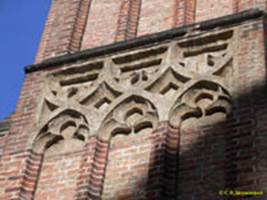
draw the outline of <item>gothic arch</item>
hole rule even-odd
[[[43,153],[48,150],[53,154],[67,151],[72,151],[75,149],[81,149],[85,143],[89,135],[89,126],[86,118],[79,112],[75,110],[71,109],[67,109],[57,113],[46,122],[40,130],[39,134],[36,137],[33,143],[33,151],[37,153]],[[72,149],[68,149],[68,145],[71,148]],[[69,145],[66,144],[66,142],[70,144]]]
[[[56,111],[46,122],[46,123],[42,125],[34,139],[27,160],[25,167],[25,172],[28,176],[23,177],[22,184],[24,190],[19,194],[27,199],[35,199],[36,196],[41,178],[42,169],[44,165],[45,161],[45,155],[58,155],[62,153],[71,153],[80,150],[82,150],[89,136],[89,126],[87,120],[82,113],[73,109],[65,109],[60,111]],[[34,184],[27,184],[31,182]]]
[[[183,90],[179,95],[174,105],[171,109],[169,114],[170,124],[174,127],[179,128],[183,122],[189,119],[193,118],[198,119],[212,116],[212,121],[206,120],[207,121],[216,123],[216,122],[221,120],[229,114],[231,113],[232,102],[230,93],[225,89],[222,85],[215,81],[201,80],[194,83],[188,87]],[[213,115],[217,115],[216,117]]]
[[[109,141],[112,137],[118,134],[125,134],[127,135],[131,133],[139,133],[148,129],[152,130],[152,129],[156,128],[158,121],[158,113],[154,105],[148,100],[141,96],[137,95],[132,95],[122,100],[116,107],[114,107],[111,111],[104,119],[102,125],[99,130],[99,138],[105,141]]]
[[[224,152],[224,147],[217,149],[209,146],[209,142],[206,142],[210,136],[217,139],[213,140],[216,145],[225,144],[226,140],[218,136],[218,133],[225,132],[229,133],[229,131],[223,122],[227,121],[227,117],[232,113],[232,97],[230,93],[219,80],[198,79],[185,86],[182,91],[178,94],[174,104],[170,110],[169,115],[169,124],[176,129],[176,137],[177,137],[175,145],[180,149],[173,154],[176,159],[176,166],[178,162],[180,164],[175,174],[173,174],[177,182],[176,190],[179,194],[185,192],[181,189],[185,186],[182,184],[187,184],[187,180],[181,178],[185,172],[181,166],[186,165],[187,159],[191,159],[193,157],[203,156],[208,161],[204,163],[198,161],[192,166],[196,169],[199,165],[202,169],[207,166],[209,162],[209,156],[211,156],[214,161],[214,154],[211,155],[205,151],[214,151],[216,155],[220,157]],[[212,187],[215,183],[216,187],[221,188],[220,181],[218,181],[218,186],[216,180],[219,180],[224,180],[225,176],[216,174],[216,169],[221,169],[216,164],[216,168],[207,172],[201,173],[206,175],[205,182],[203,187]],[[173,141],[167,137],[167,142],[166,147],[171,149],[172,144],[168,140]],[[192,173],[196,173],[198,178],[198,174],[197,170],[192,169]],[[198,143],[205,144],[199,148]]]

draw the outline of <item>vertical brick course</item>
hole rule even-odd
[[[166,141],[166,135],[167,129],[168,127],[166,123],[163,123],[162,125],[155,130],[152,134],[150,139],[151,139],[152,144],[150,152],[149,169],[148,176],[147,174],[148,178],[146,185],[146,198],[149,199],[159,199],[164,197],[164,191],[163,187],[165,183],[164,171],[166,166],[165,162],[166,156],[165,157]]]
[[[4,188],[0,193],[0,199],[20,198],[21,192],[23,190],[22,186],[22,182],[24,175],[25,171],[24,171],[29,152],[27,148],[27,144],[31,137],[30,132],[25,130],[30,130],[31,126],[36,122],[36,115],[38,108],[38,103],[40,100],[41,95],[42,79],[40,73],[35,73],[27,76],[24,82],[21,92],[19,100],[17,104],[16,111],[11,117],[12,125],[10,129],[9,134],[4,136],[4,144],[2,148],[2,155],[0,163],[0,185]]]
[[[81,43],[89,10],[90,6],[91,0],[75,0],[71,1],[65,0],[53,0],[42,38],[39,49],[36,59],[36,63],[40,62],[44,59],[50,58],[57,55],[72,53],[80,50]]]
[[[173,27],[184,26],[182,25],[190,24],[195,22],[195,18],[196,6],[197,0],[176,0],[175,3],[175,10],[174,19],[174,23]]]
[[[43,163],[43,155],[41,154],[37,154],[33,152],[29,152],[28,158],[27,158],[25,167],[24,176],[22,182],[20,194],[20,197],[26,199],[33,199],[35,194],[38,182],[39,177],[41,172],[41,167]]]
[[[108,156],[109,154],[109,142],[101,141],[102,140],[97,140],[96,145],[93,162],[92,165],[92,170],[90,175],[89,186],[89,198],[96,199],[96,200],[101,199],[102,194],[103,190],[104,183],[106,170]]]
[[[121,41],[131,39],[136,37],[138,25],[139,23],[140,14],[141,4],[142,1],[140,0],[125,0],[127,1],[123,1],[120,9],[120,13],[118,22],[118,26],[116,36],[116,41]]]
[[[179,130],[167,126],[166,139],[166,143],[164,169],[165,167],[164,174],[163,193],[163,197],[170,199],[174,199],[178,198],[177,193],[178,184],[177,186],[178,181],[177,177],[178,171],[179,150]]]

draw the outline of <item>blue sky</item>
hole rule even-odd
[[[15,110],[16,103],[18,99],[20,90],[21,89],[24,77],[24,66],[33,63],[39,44],[40,39],[43,29],[50,5],[50,0],[0,0],[0,77],[0,120],[2,120]]]

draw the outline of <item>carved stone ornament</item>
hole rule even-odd
[[[89,135],[89,128],[88,123],[84,116],[77,112],[73,110],[65,110],[57,115],[46,124],[42,129],[40,133],[37,137],[33,147],[34,151],[38,153],[43,153],[45,150],[48,155],[54,154],[66,153],[74,151],[81,150],[83,147]]]
[[[195,118],[199,121],[204,118],[211,123],[216,123],[226,117],[231,111],[231,85],[233,80],[234,66],[233,56],[234,52],[234,30],[228,30],[207,35],[203,35],[144,48],[120,53],[65,66],[48,74],[39,122],[43,125],[37,138],[35,146],[39,151],[46,147],[48,152],[63,151],[68,151],[67,144],[71,144],[75,149],[79,149],[88,137],[90,127],[90,136],[96,136],[108,141],[115,134],[130,134],[141,133],[147,129],[155,129],[159,121],[169,121],[172,126],[179,127],[184,121]]]

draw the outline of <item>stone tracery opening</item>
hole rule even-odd
[[[182,93],[176,102],[170,113],[170,124],[178,129],[179,139],[179,162],[177,174],[178,186],[177,190],[182,198],[187,198],[190,196],[202,196],[201,191],[196,190],[194,191],[184,186],[190,182],[186,168],[191,165],[192,180],[193,178],[195,184],[201,184],[201,187],[205,187],[210,188],[209,198],[215,195],[216,192],[219,188],[224,187],[225,175],[222,168],[224,161],[226,140],[220,136],[221,131],[227,133],[227,129],[223,124],[232,111],[232,98],[228,91],[221,85],[212,81],[202,80],[192,85]],[[213,144],[208,143],[205,138],[205,134],[210,131]],[[214,164],[214,168],[208,170],[208,172],[199,170],[199,168],[204,168],[208,165]],[[187,153],[193,144],[194,146],[194,151]],[[220,149],[214,149],[213,145],[220,145]],[[194,163],[189,164],[191,159],[196,158]],[[213,150],[213,153],[206,153]],[[218,163],[214,163],[214,159]]]
[[[104,199],[121,198],[126,195],[130,195],[132,196],[136,195],[132,189],[132,184],[141,184],[144,186],[140,188],[139,195],[146,197],[145,183],[149,172],[143,169],[141,173],[139,168],[149,168],[150,152],[146,150],[149,149],[152,144],[150,138],[153,132],[158,127],[158,114],[156,109],[151,102],[140,96],[132,95],[130,97],[126,98],[116,106],[110,114],[109,113],[103,123],[103,127],[99,131],[100,135],[98,136],[103,140],[108,140],[110,145],[109,153],[107,157],[106,166],[105,177],[102,196]],[[133,167],[132,169],[126,169],[122,170],[123,162],[132,163]],[[131,154],[124,154],[120,152],[127,152],[134,148],[141,149]],[[115,178],[112,174],[113,171],[120,172]],[[133,179],[131,178],[134,173],[137,178]],[[127,190],[127,194],[119,192]],[[144,180],[141,180],[142,176]],[[115,181],[114,179],[118,180],[120,181]]]
[[[43,199],[44,197],[52,199],[65,199],[72,200],[76,194],[76,187],[79,174],[79,170],[80,164],[83,159],[80,151],[83,151],[89,136],[89,126],[85,117],[80,113],[70,108],[59,113],[50,119],[48,121],[43,127],[33,143],[33,150],[32,154],[38,154],[43,158],[39,160],[39,163],[34,163],[39,172],[33,177],[35,180],[33,199]],[[32,168],[33,164],[29,163],[26,168]],[[55,187],[51,187],[50,182],[52,182]],[[62,184],[62,188],[58,186]],[[68,189],[68,193],[64,192]]]

